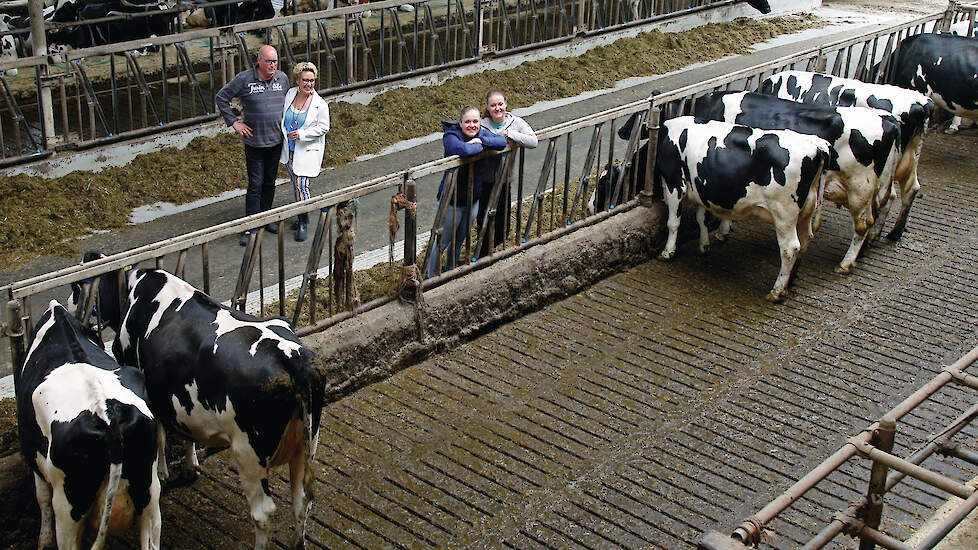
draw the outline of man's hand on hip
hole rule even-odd
[[[232,124],[232,128],[240,135],[244,137],[252,137],[252,129],[248,125],[241,121],[236,121]]]

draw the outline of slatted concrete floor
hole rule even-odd
[[[927,187],[915,205],[905,239],[873,247],[849,277],[832,272],[848,243],[847,218],[833,209],[805,258],[788,303],[771,305],[762,299],[776,276],[778,258],[772,230],[763,224],[737,224],[732,240],[700,258],[689,245],[672,264],[651,261],[354,394],[325,409],[316,471],[319,489],[308,534],[311,548],[692,548],[706,528],[725,531],[773,498],[863,428],[976,343],[978,204],[974,133],[948,137],[935,132],[927,140],[921,178]],[[208,472],[194,485],[169,492],[164,501],[164,543],[178,548],[249,546],[253,535],[236,481],[217,455],[205,463]],[[865,488],[865,464],[858,463],[831,477],[773,525],[776,546],[790,548]],[[887,531],[902,537],[945,498],[938,490],[909,484],[886,503]],[[975,399],[973,395],[951,391],[913,415],[896,437],[904,453]],[[291,525],[283,478],[273,484],[278,500],[276,542],[284,546]],[[974,475],[947,462],[933,467],[962,481]]]

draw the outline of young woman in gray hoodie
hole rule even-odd
[[[498,135],[506,137],[509,145],[515,149],[510,154],[516,154],[515,147],[535,148],[538,144],[538,140],[532,128],[521,118],[508,111],[505,96],[501,91],[491,90],[486,97],[486,109],[480,123],[482,127]],[[505,240],[508,233],[511,199],[510,189],[515,177],[517,163],[513,162],[507,179],[496,203],[496,213],[493,224],[493,244],[497,245]],[[504,155],[487,158],[487,170],[481,195],[478,202],[477,226],[480,233],[489,205],[490,194],[495,183],[498,171],[504,166]],[[480,257],[490,253],[487,238],[478,254]]]

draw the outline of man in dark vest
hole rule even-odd
[[[245,204],[245,214],[251,215],[271,208],[273,201],[283,137],[281,123],[285,95],[289,88],[288,77],[278,69],[278,55],[274,46],[264,45],[259,49],[256,68],[241,71],[216,94],[216,104],[227,125],[243,137],[248,180]],[[230,100],[236,97],[240,100],[243,120],[238,120],[230,108]],[[247,232],[241,236],[240,245],[247,245],[249,236]],[[276,234],[277,226],[270,223],[265,229]]]

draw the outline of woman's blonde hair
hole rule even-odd
[[[301,62],[296,64],[292,71],[294,79],[298,79],[302,72],[311,71],[318,79],[318,71],[315,65],[311,62]]]

